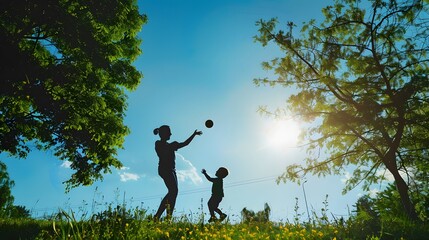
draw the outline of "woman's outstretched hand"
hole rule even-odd
[[[182,144],[181,142],[177,148],[178,149],[188,145],[193,139],[196,135],[201,135],[202,133],[202,131],[195,130],[191,136],[185,141]]]

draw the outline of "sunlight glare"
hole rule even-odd
[[[274,120],[270,122],[266,130],[266,143],[269,148],[278,149],[280,150],[286,148],[295,147],[297,143],[300,132],[300,127],[296,121],[289,119],[291,120]]]

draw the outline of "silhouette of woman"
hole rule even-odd
[[[195,130],[193,134],[185,141],[181,143],[176,141],[169,143],[166,141],[170,140],[171,132],[169,125],[164,125],[154,130],[154,134],[160,136],[160,140],[155,141],[155,149],[159,159],[158,172],[159,176],[163,179],[168,190],[168,192],[165,196],[161,202],[159,207],[154,217],[156,221],[160,217],[166,208],[167,210],[167,217],[171,217],[175,206],[176,200],[178,193],[178,186],[176,173],[175,166],[175,152],[179,149],[188,145],[193,139],[197,135],[201,135],[203,132]]]

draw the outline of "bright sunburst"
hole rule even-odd
[[[297,143],[300,132],[300,127],[296,121],[289,119],[291,120],[271,120],[268,124],[266,128],[265,136],[266,142],[267,147],[280,150],[286,148],[291,147],[295,147]]]

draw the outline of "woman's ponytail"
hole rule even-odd
[[[167,125],[163,125],[158,128],[155,128],[153,131],[154,135],[158,135],[162,138],[167,135],[169,136],[168,134],[172,135],[171,134],[170,131],[170,127]]]

